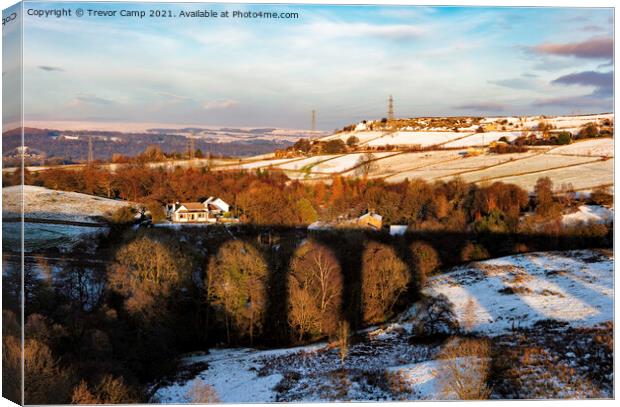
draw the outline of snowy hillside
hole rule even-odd
[[[544,376],[545,394],[557,397],[610,397],[611,383],[607,376],[601,378],[603,385],[597,390],[573,385],[572,380],[581,380],[579,375],[589,373],[588,361],[595,350],[583,335],[574,335],[573,330],[585,329],[608,334],[601,323],[613,320],[613,257],[610,251],[581,250],[517,255],[460,266],[430,279],[424,291],[429,295],[445,294],[454,304],[453,308],[461,326],[469,325],[474,332],[491,337],[499,346],[507,342],[512,347],[521,333],[539,346],[549,346],[546,341],[566,341],[575,353],[547,348],[547,360],[555,360],[554,365],[572,367],[573,374],[568,378],[557,372],[542,371],[540,365],[530,361],[531,367],[524,366],[530,381],[518,390],[521,397],[538,398],[536,383]],[[438,355],[444,345],[440,342],[411,342],[417,304],[391,323],[365,330],[365,338],[351,345],[344,363],[339,362],[338,349],[324,343],[305,347],[264,351],[251,349],[215,349],[205,355],[188,357],[183,361],[188,368],[203,363],[206,367],[194,377],[163,385],[157,389],[153,400],[165,403],[183,403],[189,401],[188,392],[196,379],[213,386],[222,402],[324,401],[329,400],[404,400],[453,398],[443,391],[438,373],[450,359],[439,359]],[[465,313],[466,308],[475,316],[473,324]],[[498,392],[506,383],[499,382]],[[490,397],[507,397],[502,393]]]
[[[362,146],[374,147],[392,145],[417,145],[424,147],[435,145],[460,148],[486,145],[503,137],[511,140],[519,136],[523,133],[529,134],[533,133],[539,135],[538,127],[540,123],[545,123],[555,131],[568,131],[574,134],[578,133],[581,127],[589,123],[602,124],[614,121],[614,115],[610,113],[580,116],[556,116],[494,117],[486,117],[468,127],[453,128],[450,123],[456,123],[458,119],[449,117],[430,120],[426,118],[398,119],[394,120],[397,126],[402,122],[410,122],[410,124],[381,130],[381,124],[375,121],[361,122],[354,126],[351,130],[343,131],[321,138],[325,141],[339,138],[344,141],[353,136],[358,138]],[[432,125],[432,122],[444,122],[443,126]]]
[[[53,190],[38,186],[24,185],[22,194],[20,185],[2,188],[3,206],[3,217],[16,217],[21,211],[21,200],[23,196],[24,217],[58,221],[91,222],[97,218],[110,216],[119,208],[130,205],[127,201],[120,201],[79,193]]]

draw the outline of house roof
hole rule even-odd
[[[206,205],[212,205],[220,209],[228,210],[229,204],[224,201],[220,198],[214,197],[210,197],[203,203]]]
[[[177,211],[183,210],[180,208],[184,207],[187,211],[206,211],[206,210],[205,206],[201,203],[197,202],[192,202],[188,203],[181,203],[178,210]]]
[[[374,213],[367,213],[357,218],[361,220],[364,219],[368,218],[366,217],[371,217],[374,219],[378,221],[380,221],[382,220],[382,216],[378,214]]]

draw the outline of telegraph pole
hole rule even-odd
[[[312,110],[312,115],[311,128],[312,132],[315,132],[316,130],[316,111],[314,110]]]
[[[88,153],[87,160],[88,164],[92,164],[94,161],[93,141],[93,140],[92,136],[89,136],[88,143]]]
[[[388,120],[393,120],[394,118],[394,112],[393,99],[392,95],[390,95],[388,101]]]
[[[188,137],[187,140],[187,153],[188,159],[192,160],[193,159],[195,154],[194,139],[190,137]]]

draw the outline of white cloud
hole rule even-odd
[[[214,101],[210,101],[203,103],[203,107],[205,110],[224,109],[228,109],[237,106],[237,102],[233,100],[216,100]]]

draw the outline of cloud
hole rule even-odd
[[[87,105],[111,105],[116,103],[109,99],[107,99],[90,94],[77,94],[73,101],[71,103],[72,106]]]
[[[228,109],[237,106],[237,102],[233,100],[217,100],[215,101],[209,101],[204,103],[203,105],[203,109],[207,110],[222,109]]]
[[[542,99],[533,102],[533,106],[538,107],[556,107],[573,109],[597,109],[600,111],[611,111],[613,107],[613,71],[607,72],[584,71],[566,75],[559,77],[550,83],[554,85],[581,86],[593,87],[594,91],[585,95]]]
[[[604,27],[596,25],[587,25],[582,28],[583,31],[594,32],[601,32],[606,30]]]
[[[64,72],[64,69],[60,68],[61,67],[51,66],[42,65],[37,67],[39,68],[39,69],[50,72],[56,71],[60,72]]]
[[[498,80],[493,81],[489,80],[488,83],[495,85],[512,89],[530,89],[536,86],[536,82],[531,77],[527,76],[526,78],[517,78]]]
[[[352,38],[363,37],[371,37],[390,40],[405,40],[418,38],[427,33],[426,29],[414,25],[400,24],[381,25],[365,23],[321,22],[310,24],[310,28],[319,35],[330,37]]]
[[[613,55],[614,42],[612,37],[597,37],[581,42],[557,44],[559,43],[546,43],[530,48],[535,53],[544,55],[565,56],[571,56],[586,59],[611,59]]]
[[[539,76],[540,75],[529,73],[523,73],[522,76],[528,78],[538,78]]]
[[[611,96],[613,92],[613,71],[601,73],[602,72],[588,71],[575,73],[562,76],[552,81],[551,84],[590,86],[595,88],[594,94],[600,96]]]
[[[186,96],[177,95],[172,93],[164,92],[157,92],[156,95],[169,100],[180,101],[184,101],[191,100],[191,98]]]
[[[506,106],[502,104],[490,102],[481,102],[479,103],[472,103],[455,106],[452,109],[463,110],[482,112],[497,111],[502,111],[506,109]]]
[[[606,110],[611,110],[612,103],[611,103],[606,99],[601,100],[601,98],[590,95],[581,95],[583,96],[566,97],[556,98],[540,99],[533,102],[533,106],[538,107],[562,107],[574,109],[577,108],[594,108]]]

